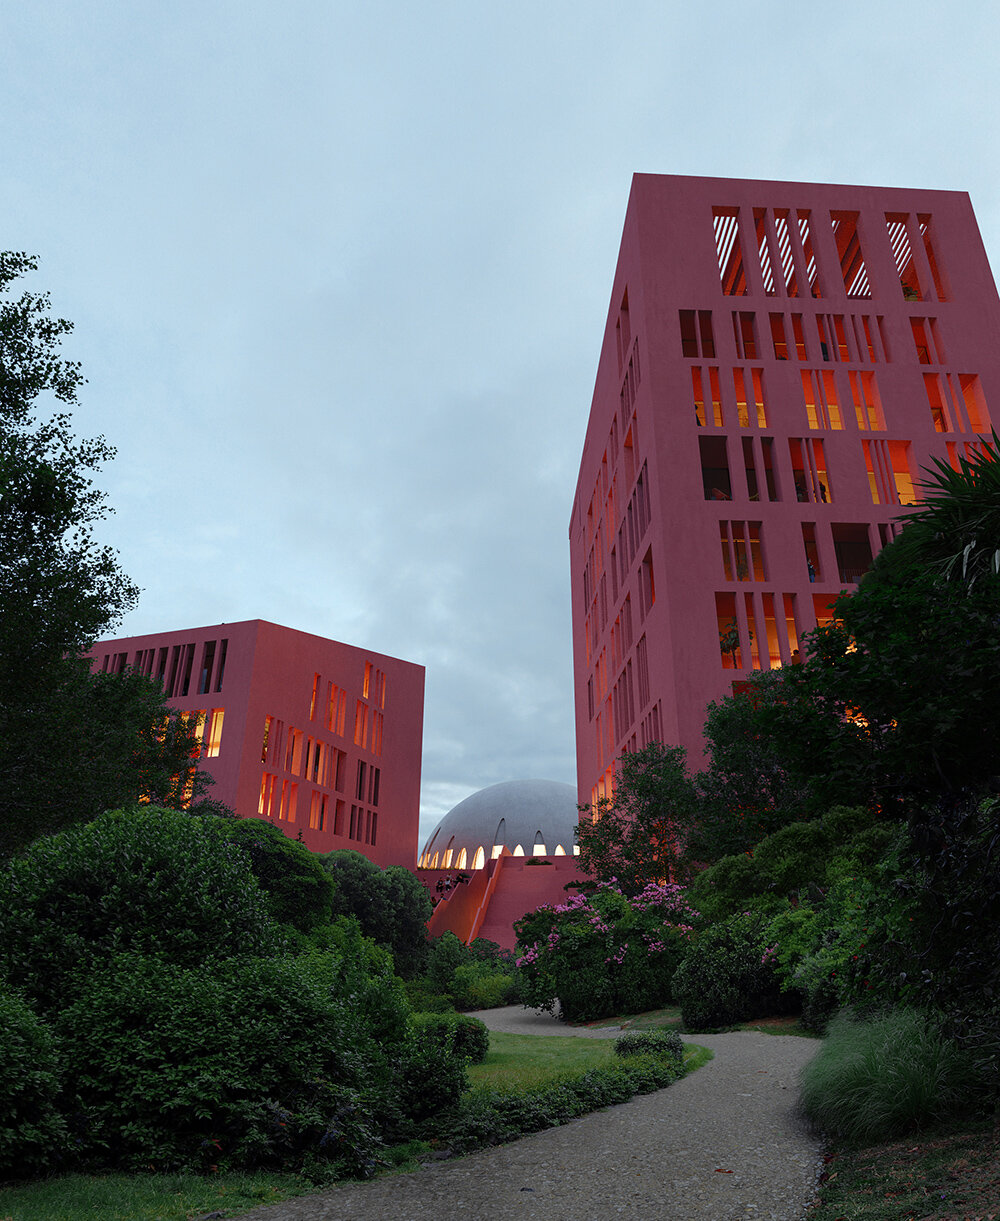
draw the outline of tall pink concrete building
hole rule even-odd
[[[702,760],[706,705],[736,690],[751,671],[793,664],[803,634],[829,618],[829,602],[842,589],[851,589],[895,532],[901,508],[916,501],[921,471],[935,458],[954,463],[992,428],[989,404],[1000,403],[1000,304],[969,198],[958,192],[638,175],[633,180],[570,524],[578,774],[580,799],[595,801],[610,790],[615,758],[655,740],[684,746],[694,767]]]
[[[259,620],[100,641],[89,652],[92,668],[115,672],[129,666],[161,681],[168,705],[195,719],[203,744],[199,766],[216,780],[208,795],[229,804],[240,817],[266,818],[317,853],[350,847],[382,865],[416,866],[425,668],[414,663]]]

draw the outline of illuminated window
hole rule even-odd
[[[848,377],[858,428],[864,431],[885,431],[885,421],[874,373],[869,371],[848,371]]]
[[[789,449],[797,501],[801,502],[826,503],[832,500],[829,475],[827,471],[823,441],[819,438],[789,438]]]
[[[208,727],[205,739],[205,752],[207,758],[218,757],[220,751],[224,717],[224,708],[213,708],[210,713],[208,721]]]
[[[461,870],[467,868],[467,849],[464,847],[459,850],[456,862],[456,869]]]
[[[540,829],[536,834],[532,850],[532,856],[543,856],[547,855],[546,850],[546,846]]]
[[[484,867],[486,859],[484,847],[479,846],[476,851],[473,862],[472,870],[478,870]]]

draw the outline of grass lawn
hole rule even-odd
[[[0,1188],[0,1221],[174,1221],[185,1221],[189,1218],[217,1212],[232,1215],[310,1191],[310,1185],[296,1176],[259,1174],[220,1175],[209,1178],[193,1175],[70,1175],[16,1187]]]
[[[489,1053],[483,1064],[469,1066],[469,1076],[472,1087],[522,1091],[540,1087],[560,1079],[581,1074],[590,1069],[605,1066],[614,1062],[613,1039],[589,1039],[570,1036],[551,1036],[519,1035],[491,1032]],[[686,1049],[685,1064],[687,1071],[692,1071],[712,1057],[710,1052],[692,1045]]]

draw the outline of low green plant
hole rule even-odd
[[[490,1045],[490,1032],[483,1022],[470,1016],[456,1013],[447,1014],[426,1013],[414,1014],[411,1020],[411,1027],[417,1040],[428,1040],[448,1050],[458,1057],[472,1064],[480,1064],[486,1059]]]
[[[476,962],[457,967],[452,975],[451,994],[457,1008],[464,1010],[476,1010],[493,1008],[515,1003],[518,991],[518,982],[514,976],[500,973],[490,965]]]
[[[973,1076],[971,1056],[941,1034],[937,1020],[918,1010],[898,1010],[881,1017],[859,1020],[843,1014],[831,1022],[828,1034],[817,1055],[802,1072],[802,1099],[807,1112],[814,1123],[835,1135],[854,1142],[872,1142],[890,1139],[960,1114],[967,1103]]]
[[[613,1048],[616,1056],[625,1058],[641,1055],[651,1055],[671,1058],[679,1066],[683,1063],[684,1045],[680,1036],[675,1030],[650,1030],[628,1031],[618,1037],[614,1042]]]

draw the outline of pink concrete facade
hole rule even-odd
[[[161,680],[169,705],[185,714],[199,713],[203,750],[199,765],[216,779],[209,795],[232,806],[240,817],[266,818],[317,853],[342,848],[358,850],[383,867],[393,864],[416,868],[425,668],[409,662],[259,620],[98,642],[89,654],[95,669],[117,671],[129,666]]]
[[[804,633],[829,617],[828,602],[842,589],[851,589],[898,527],[896,519],[917,497],[916,482],[933,457],[954,464],[990,431],[1000,402],[1000,304],[969,198],[958,192],[638,175],[633,180],[570,524],[578,782],[581,801],[595,801],[610,789],[614,759],[653,740],[683,745],[695,770],[702,763],[706,706],[733,691],[751,671],[792,664]]]

